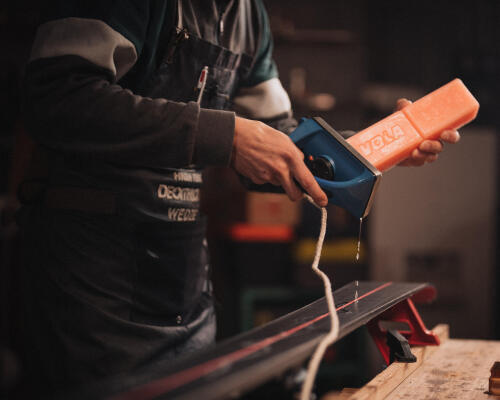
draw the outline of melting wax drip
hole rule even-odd
[[[359,231],[357,247],[356,260],[357,261],[359,261],[360,255],[361,238],[362,230],[362,226],[363,218],[360,218]]]

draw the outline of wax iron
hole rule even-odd
[[[399,111],[394,113],[346,140],[320,117],[303,118],[297,128],[289,136],[305,155],[305,162],[328,197],[329,203],[337,205],[347,210],[356,217],[363,218],[368,214],[383,171],[384,172],[408,157],[421,142],[428,139],[437,139],[443,130],[458,129],[475,118],[479,108],[479,104],[460,79],[455,79]]]

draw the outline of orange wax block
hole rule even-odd
[[[355,149],[380,171],[385,171],[407,158],[411,153],[423,141],[427,139],[437,139],[443,130],[458,129],[475,118],[479,108],[479,104],[460,79],[455,79],[399,111],[394,113],[375,124],[361,131],[347,140]]]

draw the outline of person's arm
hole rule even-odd
[[[297,122],[293,115],[290,99],[277,76],[272,76],[267,79],[253,86],[243,87],[240,88],[233,102],[235,110],[239,116],[261,121],[272,127],[289,135],[297,126]]]
[[[278,186],[282,186],[291,200],[299,200],[303,194],[296,184],[295,179],[305,191],[311,195],[317,204],[323,206],[327,205],[327,197],[321,189],[311,173],[304,163],[303,155],[287,135],[298,125],[293,117],[290,100],[279,79],[276,66],[272,58],[273,44],[267,15],[261,3],[260,14],[260,40],[251,72],[245,81],[243,81],[233,101],[234,109],[237,113],[233,148],[232,165],[236,171],[258,184],[271,183]]]
[[[107,162],[148,167],[178,167],[193,164],[202,165],[227,165],[230,159],[234,132],[234,112],[202,109],[195,102],[183,103],[138,96],[116,83],[133,67],[141,51],[149,19],[149,2],[131,1],[102,3],[104,18],[88,17],[96,2],[70,2],[78,5],[78,11],[49,20],[39,27],[34,44],[24,83],[24,107],[27,125],[30,133],[37,142],[52,149],[71,154],[90,156]],[[71,17],[84,9],[85,17]],[[124,12],[115,13],[118,8]]]

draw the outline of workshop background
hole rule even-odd
[[[461,131],[462,139],[459,145],[447,147],[437,163],[420,168],[395,168],[384,175],[371,213],[363,224],[360,260],[355,260],[360,222],[334,206],[328,207],[328,231],[320,265],[332,277],[335,289],[352,280],[429,281],[438,288],[438,299],[434,304],[420,308],[425,322],[431,327],[438,323],[449,323],[452,337],[500,339],[500,274],[498,242],[499,215],[498,211],[500,107],[500,2],[492,0],[453,2],[439,0],[414,2],[353,0],[347,1],[323,0],[267,0],[275,44],[275,57],[283,84],[290,94],[296,116],[320,116],[337,130],[359,130],[391,113],[399,97],[416,99],[456,77],[461,78],[482,105],[477,120]],[[266,322],[322,296],[322,285],[310,268],[319,227],[319,212],[306,203],[291,203],[284,196],[245,192],[232,170],[214,167],[206,172],[203,203],[210,222],[208,234],[219,321],[219,337],[223,338]],[[14,283],[20,273],[19,262],[22,253],[13,216],[16,206],[15,193],[30,156],[31,145],[25,134],[19,105],[21,81],[42,2],[8,0],[0,6],[0,208],[2,218],[0,233],[0,358],[2,362],[1,387],[12,385],[21,374],[22,366],[16,366],[17,329],[22,328],[22,316],[19,312],[19,294]],[[355,349],[369,348],[362,333],[338,348],[334,358],[356,362]],[[345,362],[342,367],[343,374],[360,373]]]

